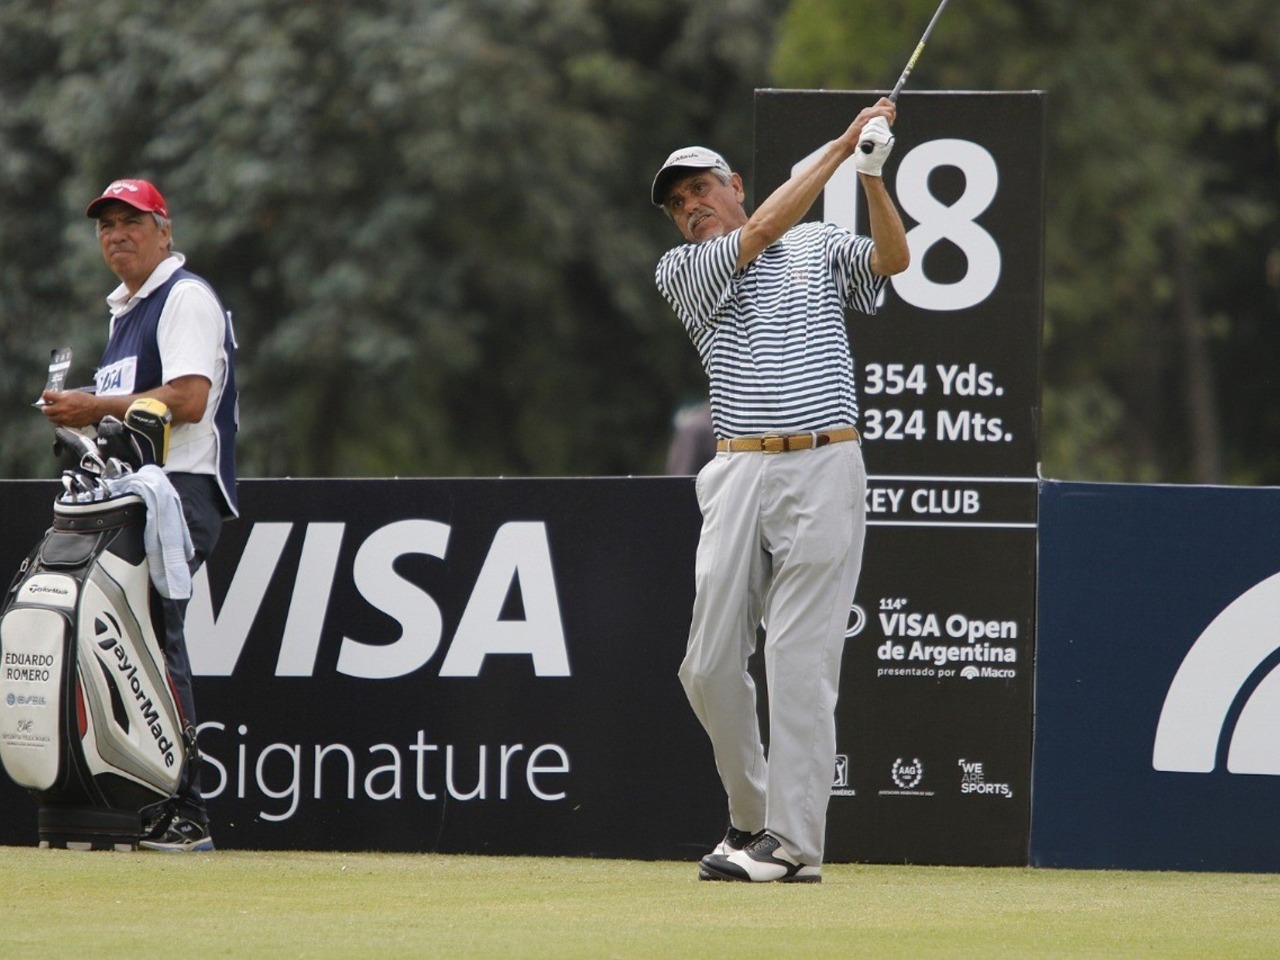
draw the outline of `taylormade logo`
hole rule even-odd
[[[152,692],[143,684],[144,678],[116,636],[109,636],[97,642],[101,650],[112,653],[117,662],[116,667],[132,695],[141,713],[143,722],[156,742],[156,746],[163,756],[167,768],[176,765],[175,742],[165,731],[160,713],[155,705]],[[100,619],[96,626],[110,630],[113,626]]]
[[[77,601],[78,588],[75,581],[71,578],[62,574],[38,573],[32,575],[22,582],[14,598],[14,603],[29,603],[68,609],[72,609]]]
[[[62,597],[69,596],[71,591],[65,587],[42,585],[37,584],[30,587],[29,592],[33,594],[51,594]]]
[[[1274,669],[1273,657],[1280,648],[1280,572],[1255,585],[1222,610],[1196,640],[1177,671],[1165,699],[1156,732],[1152,762],[1155,770],[1170,772],[1207,773],[1214,771],[1223,735],[1231,737],[1225,766],[1230,773],[1280,776],[1280,741],[1274,733],[1280,726],[1280,670]],[[1225,730],[1226,723],[1241,695],[1247,697],[1232,730]]]

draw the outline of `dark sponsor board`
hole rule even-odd
[[[866,555],[843,666],[838,728],[840,758],[831,805],[828,854],[834,859],[995,865],[1025,863],[1029,827],[1042,274],[1044,103],[1040,94],[906,94],[900,97],[895,149],[883,174],[903,213],[912,255],[912,268],[891,280],[876,316],[849,315],[849,333],[857,370],[869,481]],[[873,92],[757,91],[753,197],[762,200],[877,97]],[[851,164],[845,164],[810,213],[866,234],[864,202]]]
[[[205,783],[221,846],[272,849],[365,849],[694,858],[724,829],[723,799],[709,749],[675,678],[687,631],[698,520],[691,479],[243,481],[244,518],[227,526],[209,569],[198,577],[188,620],[206,760]],[[852,613],[845,666],[841,752],[849,757],[831,806],[831,858],[986,862],[1023,836],[1016,816],[1026,794],[1005,756],[1009,705],[1028,680],[1027,623],[1007,610],[1034,555],[1009,548],[1025,531],[1000,527],[1002,564],[976,594],[929,556],[942,536],[960,556],[992,544],[973,529],[873,527],[870,535],[878,562],[864,580],[867,614]],[[867,838],[928,792],[964,799],[1002,840],[946,840],[944,831],[890,834],[873,844]],[[0,561],[12,569],[44,530],[56,484],[0,483],[0,512],[11,531]],[[6,778],[0,781],[0,843],[35,842],[35,803]],[[927,710],[947,717],[962,709],[966,718],[939,754]],[[1016,673],[964,678],[968,666]]]
[[[726,809],[709,748],[676,679],[689,621],[699,517],[689,478],[519,480],[244,481],[242,519],[227,526],[208,570],[199,576],[188,618],[215,839],[227,848],[432,851],[696,859],[722,835]],[[1039,361],[1043,98],[1034,94],[906,95],[888,174],[905,212],[916,266],[890,284],[879,316],[850,318],[870,476],[867,553],[844,661],[828,850],[829,860],[987,864],[1025,863],[1029,807]],[[756,197],[845,125],[873,95],[761,92],[757,97]],[[0,483],[0,570],[13,570],[47,526],[57,483]],[[35,842],[35,804],[6,778],[0,778],[0,844]],[[843,173],[816,214],[857,225],[856,190]]]
[[[204,783],[221,846],[276,849],[363,849],[662,857],[699,856],[723,829],[723,806],[708,747],[677,682],[692,599],[692,561],[699,522],[690,479],[522,481],[250,481],[240,484],[245,517],[227,525],[207,572],[199,574],[187,621],[205,755]],[[38,518],[53,501],[50,485],[2,484],[3,515],[13,523],[2,562],[13,569],[44,529]],[[6,811],[0,842],[35,842],[35,804],[6,779],[0,786]]]

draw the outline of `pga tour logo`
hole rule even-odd
[[[1230,740],[1225,764],[1229,773],[1280,776],[1280,693],[1280,671],[1273,659],[1280,645],[1280,572],[1249,588],[1215,617],[1188,651],[1167,692],[1156,730],[1152,763],[1155,771],[1208,774],[1214,771],[1221,740]],[[1234,716],[1234,727],[1227,729],[1228,719]]]
[[[850,785],[850,764],[848,756],[844,754],[837,754],[835,760],[835,766],[832,787],[832,796],[842,796],[847,797],[856,796],[856,792]]]
[[[849,785],[849,760],[847,755],[841,754],[836,754],[833,784],[833,788],[847,788]]]

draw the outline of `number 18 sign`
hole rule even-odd
[[[1044,103],[1039,93],[906,93],[899,98],[895,148],[883,174],[903,217],[912,258],[910,268],[890,280],[876,317],[849,316],[849,330],[858,375],[861,415],[871,471],[894,474],[1033,478],[1038,464],[1039,363],[1042,299]],[[841,133],[861,108],[876,102],[877,92],[759,91],[756,96],[756,149],[753,192],[756,204],[812,159],[825,143]],[[850,161],[831,180],[809,215],[864,234],[869,232],[858,174]]]
[[[1044,98],[1038,93],[906,93],[899,98],[894,149],[884,170],[885,182],[901,213],[911,254],[910,268],[890,280],[874,317],[850,311],[846,319],[856,370],[868,472],[866,556],[843,658],[837,722],[837,766],[828,822],[828,858],[876,862],[1005,865],[1025,863],[1030,817],[1030,770],[1034,655],[1040,330],[1042,317]],[[874,92],[758,91],[756,99],[755,203],[759,203],[880,96]],[[809,214],[867,235],[865,196],[853,163],[846,162]]]

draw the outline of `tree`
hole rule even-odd
[[[181,7],[152,0],[58,0],[12,0],[0,10],[0,249],[5,253],[6,362],[0,392],[11,411],[25,408],[39,389],[49,348],[66,340],[78,350],[74,378],[87,379],[105,338],[101,298],[111,286],[82,207],[112,179],[126,175],[154,178],[171,202],[177,244],[233,310],[240,346],[242,475],[605,474],[659,470],[674,410],[683,397],[706,388],[692,346],[652,286],[652,266],[676,236],[646,200],[653,169],[678,144],[707,139],[742,157],[749,155],[751,89],[763,82],[777,2],[740,0],[712,7],[687,0],[438,0],[385,0],[355,5],[335,0],[235,0]],[[34,415],[12,417],[0,463],[7,475],[47,475],[47,429]]]
[[[1274,189],[1280,172],[1280,7],[1270,0],[1228,0],[1208,5],[1190,0],[1154,4],[1125,0],[1083,8],[1066,0],[970,0],[945,12],[911,80],[916,89],[1044,89],[1049,94],[1044,464],[1048,476],[1096,479],[1280,482],[1275,363],[1268,362],[1280,346],[1280,194]],[[795,0],[781,28],[774,74],[785,85],[878,89],[891,84],[936,6],[935,0],[897,0],[872,6],[847,0]]]

